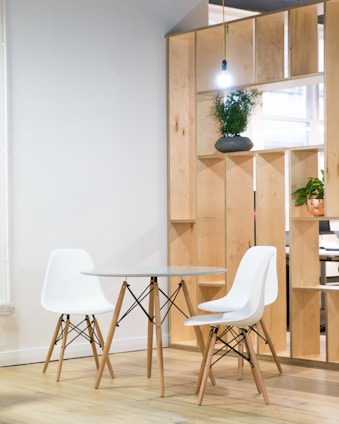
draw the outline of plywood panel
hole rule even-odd
[[[197,155],[209,155],[217,153],[215,146],[216,141],[222,136],[218,131],[218,124],[211,114],[211,110],[213,103],[213,96],[199,96],[197,104],[197,123],[196,121],[197,129]]]
[[[254,19],[239,21],[227,24],[226,31],[226,54],[228,65],[228,69],[231,73],[233,86],[253,84],[255,80],[254,63]]]
[[[292,310],[291,321],[291,348],[292,356],[295,358],[309,357],[309,359],[318,359],[320,352],[320,315],[319,310],[320,298],[320,294],[316,292],[307,292],[300,290],[294,290],[292,293],[292,303],[294,306]]]
[[[169,318],[169,326],[170,340],[171,344],[182,343],[186,345],[188,344],[193,346],[197,345],[194,328],[185,326],[184,323],[189,313],[182,289],[175,300],[176,307],[172,307]],[[196,305],[196,295],[197,291],[196,282],[196,277],[190,276],[185,277],[185,282],[193,305]],[[180,277],[171,277],[170,282],[171,294],[177,288],[180,281]]]
[[[227,290],[231,288],[236,271],[242,257],[249,247],[254,246],[254,198],[253,175],[253,154],[236,155],[231,154],[225,156],[226,172],[226,256],[227,278]]]
[[[170,219],[195,219],[195,213],[195,102],[195,69],[194,34],[186,34],[177,38],[170,38],[168,41],[168,60],[169,74],[168,83],[169,89],[168,100],[169,118],[168,125],[169,137],[171,141],[168,146],[169,164],[169,211]]]
[[[283,80],[284,76],[284,29],[286,13],[276,13],[278,14],[260,16],[255,18],[256,71],[256,82],[262,83],[263,82]]]
[[[183,265],[181,266],[189,265],[196,266],[196,238],[195,225],[191,222],[186,223],[182,223],[170,224],[169,231],[169,260],[171,265]]]
[[[298,219],[292,219],[290,231],[290,257],[289,261],[290,279],[290,296],[291,318],[290,322],[291,342],[291,351],[293,357],[301,357],[320,354],[320,293],[316,291],[307,291],[299,288],[305,287],[305,289],[318,286],[319,282],[318,230],[319,231],[318,221],[314,219]],[[317,356],[309,359],[319,359]]]
[[[326,126],[325,135],[325,141],[326,145],[325,154],[326,158],[325,189],[326,202],[325,207],[325,213],[330,216],[339,216],[339,145],[338,141],[339,127],[339,117],[338,113],[339,107],[339,56],[338,51],[339,29],[339,5],[338,1],[331,1],[325,4],[326,17],[325,22],[325,77],[326,81],[325,92]]]
[[[326,329],[327,337],[326,342],[327,359],[328,361],[339,362],[339,336],[338,338],[339,330],[339,291],[334,292],[326,292],[326,306],[327,310]]]
[[[293,9],[289,10],[288,30],[289,36],[289,76],[293,77],[310,74],[318,72],[318,9],[316,5]]]
[[[177,223],[175,224],[170,224],[169,237],[169,264],[174,265],[184,266],[187,265],[196,265],[196,247],[195,224],[191,223]],[[174,308],[171,311],[169,324],[172,344],[184,341],[195,344],[195,338],[194,329],[184,326],[185,317],[180,311]],[[190,293],[191,299],[194,305],[196,304],[196,277],[187,277],[186,282]],[[180,309],[187,313],[187,306],[182,292],[176,299],[176,303]],[[174,277],[169,279],[169,293],[173,293],[177,288],[180,280]]]
[[[225,263],[225,181],[224,160],[222,158],[218,160],[214,159],[200,160],[198,163],[198,174],[197,185],[198,189],[197,204],[197,251],[198,265],[203,266],[218,266],[223,267]],[[211,281],[219,277],[211,276],[201,276],[198,281]]]
[[[217,83],[217,79],[218,75],[221,71],[221,63],[224,58],[223,47],[223,25],[219,25],[197,31],[197,48],[196,52],[197,76],[197,92],[216,89],[218,88]]]
[[[286,266],[285,243],[285,156],[284,152],[269,152],[256,155],[256,245],[272,245],[277,247],[277,269],[279,285],[278,298],[271,306],[265,307],[264,320],[277,351],[286,351]],[[259,348],[260,352],[269,352],[268,346],[259,339]]]
[[[319,285],[319,252],[318,248],[319,238],[319,225],[318,220],[314,219],[308,220],[304,220],[292,219],[290,230],[290,258],[289,262],[290,270],[290,280],[292,289],[296,287],[313,287]]]

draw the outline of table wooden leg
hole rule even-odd
[[[186,283],[183,279],[181,282],[182,288],[186,302],[190,316],[192,316],[196,315],[196,313],[192,303]],[[204,353],[205,349],[205,345],[200,327],[198,326],[194,326],[194,328],[198,344],[201,352]],[[209,374],[209,375],[212,385],[215,385],[216,383],[212,369],[210,369]]]
[[[162,334],[162,330],[160,300],[158,283],[156,277],[153,277],[154,307],[154,311],[156,331],[157,356],[160,389],[160,396],[164,398],[164,376],[163,355]]]
[[[153,278],[152,276],[150,286],[149,303],[148,316],[149,314],[148,325],[147,347],[147,374],[148,378],[150,378],[152,373],[152,360],[153,338],[153,328],[154,322],[153,324],[154,308],[154,283]]]
[[[118,299],[116,304],[111,323],[109,329],[106,342],[104,348],[102,356],[98,370],[95,385],[96,390],[99,387],[103,372],[105,365],[107,362],[108,357],[113,338],[114,334],[117,324],[126,289],[128,285],[127,281],[124,281],[122,284]]]

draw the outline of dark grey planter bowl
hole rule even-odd
[[[253,142],[248,137],[244,137],[238,135],[229,137],[224,136],[218,139],[218,140],[215,144],[215,148],[219,151],[223,153],[241,151],[247,151],[251,150],[253,146]]]

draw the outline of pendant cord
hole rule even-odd
[[[225,7],[224,0],[222,0],[222,11],[223,29],[223,57],[226,61],[226,39],[225,16]]]

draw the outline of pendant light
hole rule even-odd
[[[224,0],[222,0],[222,12],[223,34],[223,59],[221,65],[221,71],[219,75],[218,76],[218,83],[219,87],[223,88],[228,87],[231,83],[231,76],[228,70],[227,70],[226,49],[226,33],[225,12],[225,7]]]

